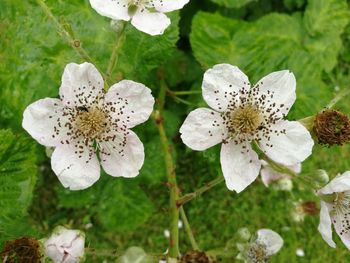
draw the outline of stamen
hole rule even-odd
[[[255,242],[251,244],[251,245],[248,252],[248,257],[251,262],[256,263],[266,263],[270,256],[268,254],[267,249],[265,244],[259,242]]]

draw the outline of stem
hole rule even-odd
[[[182,197],[177,200],[177,206],[180,207],[191,200],[198,197],[218,184],[224,181],[224,177],[221,175],[215,179],[214,180],[207,183],[202,187],[194,191],[194,192],[183,195]]]
[[[168,94],[169,92],[170,96],[175,96],[173,95],[177,96],[184,95],[201,94],[203,92],[199,90],[189,91],[174,91],[168,90]]]
[[[166,171],[168,179],[168,183],[170,190],[170,215],[171,219],[170,226],[170,236],[168,258],[168,262],[177,262],[177,258],[179,255],[179,231],[178,227],[179,215],[179,210],[177,206],[176,201],[179,195],[179,192],[176,179],[175,166],[173,160],[172,154],[172,150],[164,128],[163,110],[165,101],[166,89],[167,89],[166,84],[163,78],[161,78],[160,85],[160,91],[158,99],[158,109],[155,113],[155,120],[157,125],[162,146],[164,154],[164,158],[166,166]]]
[[[110,78],[112,77],[113,70],[117,63],[118,63],[119,53],[120,52],[118,52],[123,45],[125,41],[125,37],[126,37],[124,33],[125,33],[126,24],[124,21],[122,27],[120,30],[116,35],[116,43],[113,49],[111,57],[109,61],[108,67],[106,75]]]
[[[350,93],[350,89],[345,89],[341,91],[327,104],[326,108],[333,108],[334,105],[344,97],[348,95]]]
[[[54,23],[56,25],[64,40],[68,42],[71,47],[75,50],[82,59],[86,61],[95,65],[96,66],[91,58],[83,47],[81,41],[75,38],[73,33],[70,27],[66,26],[59,22],[57,18],[55,17],[46,3],[42,0],[36,0],[44,12]],[[105,80],[107,80],[106,76],[103,74],[101,70],[99,70],[103,76]]]
[[[185,212],[183,207],[180,208],[180,213],[182,220],[184,224],[185,230],[187,234],[190,241],[191,245],[194,250],[200,250],[198,245],[195,239],[189,223]]]

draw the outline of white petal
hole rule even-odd
[[[281,236],[277,233],[276,232],[269,229],[261,229],[257,231],[258,236],[257,240],[260,242],[261,242],[266,245],[266,247],[270,255],[277,253],[282,247],[283,245],[283,240]]]
[[[94,184],[98,180],[100,176],[100,166],[96,154],[91,152],[93,149],[89,150],[86,146],[82,149],[78,149],[74,147],[71,142],[71,144],[59,145],[54,151],[51,158],[51,163],[52,169],[55,173],[63,186],[68,188],[71,190],[79,190],[87,188]],[[91,160],[89,156],[89,155],[91,155]]]
[[[129,130],[125,136],[120,133],[115,135],[114,140],[105,141],[99,142],[100,148],[100,154],[101,162],[102,166],[107,173],[112,176],[117,177],[122,177],[131,178],[137,176],[144,162],[144,148],[142,143],[136,134],[130,130]]]
[[[266,166],[262,168],[260,174],[261,172],[261,178],[263,183],[267,188],[269,185],[269,184],[285,177],[287,177],[287,175],[276,171],[270,167],[268,166]]]
[[[329,210],[327,205],[325,202],[321,201],[320,218],[320,222],[318,227],[318,231],[321,233],[322,237],[328,244],[330,246],[334,248],[336,247],[336,245],[332,239],[332,236],[331,219],[329,214]]]
[[[171,22],[170,20],[165,14],[157,12],[150,12],[146,9],[142,8],[144,9],[138,9],[134,16],[132,18],[131,23],[139,30],[145,33],[152,35],[160,35],[164,33],[165,29],[169,26]]]
[[[123,20],[127,21],[131,19],[128,13],[128,8],[129,0],[116,0],[118,1],[110,0],[90,0],[90,3],[93,9],[98,13],[103,16],[110,17],[108,18],[119,20]]]
[[[267,108],[279,109],[280,117],[287,114],[294,103],[296,98],[296,81],[295,77],[293,73],[287,70],[280,71],[271,73],[260,80],[257,83],[253,88],[257,93],[254,98],[258,99],[262,96],[266,96],[265,101]]]
[[[260,170],[261,164],[256,153],[252,149],[249,143],[244,144],[240,144],[236,145],[232,140],[230,143],[222,144],[220,157],[222,170],[225,180],[227,186],[229,190],[234,190],[238,193],[242,191],[255,180],[258,175]]]
[[[268,165],[268,163],[263,160],[261,160],[262,165],[263,167],[261,170],[261,175],[262,181],[266,187],[268,187],[270,183],[277,181],[283,178],[287,178],[290,177],[286,174],[281,173],[276,171]],[[301,163],[297,163],[297,164],[289,166],[285,166],[296,173],[300,173],[301,171]]]
[[[59,93],[62,100],[65,105],[70,106],[81,106],[89,104],[95,101],[97,96],[101,94],[104,86],[104,82],[101,75],[93,64],[86,62],[82,64],[71,63],[66,65],[64,72],[62,76],[62,82]]]
[[[191,112],[190,112],[180,129],[181,137],[184,143],[189,147],[194,150],[198,150],[199,151],[207,149],[223,141],[227,137],[226,135],[227,133],[225,125],[223,125],[223,120],[220,114],[212,110],[205,108],[199,108]]]
[[[222,112],[226,110],[229,104],[233,103],[238,104],[241,90],[248,91],[250,86],[248,78],[238,67],[227,64],[218,64],[213,67],[205,72],[202,85],[202,91],[204,99],[210,107],[220,112]]]
[[[105,103],[113,103],[113,107],[117,110],[116,111],[113,116],[116,119],[124,125],[129,128],[131,128],[137,125],[146,121],[149,117],[153,110],[154,103],[154,99],[151,94],[151,90],[144,85],[143,84],[128,80],[123,80],[118,83],[113,85],[108,91],[105,97]]]
[[[317,192],[320,194],[331,194],[336,192],[340,192],[349,191],[350,189],[350,171],[348,171],[340,175],[338,175],[325,186]]]
[[[265,130],[260,133],[261,142],[260,140],[259,145],[264,152],[273,160],[284,165],[293,165],[301,162],[305,160],[311,154],[314,143],[308,130],[302,125],[299,122],[282,120],[274,124],[270,127],[271,132],[264,136]],[[284,129],[286,133],[281,133]]]
[[[190,1],[188,0],[153,0],[152,3],[154,7],[157,11],[165,13],[165,12],[169,12],[180,9]]]
[[[345,246],[350,250],[350,233],[349,229],[346,229],[349,227],[349,223],[345,223],[349,218],[344,216],[344,215],[337,214],[332,218],[333,224],[334,222],[334,227],[338,235],[342,241]],[[345,224],[345,228],[344,226]]]
[[[52,146],[56,146],[64,135],[58,136],[55,135],[54,128],[57,124],[57,118],[61,116],[63,104],[59,99],[46,98],[37,101],[29,105],[24,111],[23,116],[22,127],[36,140],[41,144],[48,147]]]

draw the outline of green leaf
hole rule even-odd
[[[244,6],[252,2],[256,2],[259,0],[212,0],[213,2],[225,7],[230,8],[239,8]]]
[[[130,247],[125,253],[124,255],[119,258],[118,257],[117,263],[154,263],[155,261],[151,256],[147,255],[143,249],[138,247]]]
[[[36,179],[37,171],[35,153],[35,146],[30,140],[23,136],[17,136],[8,130],[0,130],[0,209],[0,248],[3,241],[14,238],[20,235],[28,234],[30,229],[24,219],[27,214],[27,210],[31,202]]]
[[[326,87],[322,79],[323,71],[329,71],[334,67],[341,45],[341,40],[329,38],[325,35],[312,38],[305,34],[304,24],[301,15],[297,13],[293,16],[281,14],[269,14],[253,22],[244,22],[223,17],[218,14],[211,14],[200,12],[194,18],[191,36],[191,42],[195,57],[205,68],[221,63],[228,63],[239,66],[250,78],[253,83],[268,73],[279,70],[286,69],[293,71],[297,79],[297,102],[292,117],[300,117],[304,114],[311,114],[325,106],[332,96],[331,89]],[[345,23],[339,22],[337,27],[343,27]],[[339,17],[339,21],[343,21],[343,17]],[[335,31],[344,30],[339,28]],[[206,26],[202,26],[205,22]]]
[[[114,232],[129,232],[144,224],[154,211],[154,207],[149,199],[138,185],[136,181],[129,181],[133,179],[111,178],[110,182],[105,187],[99,201],[97,209],[98,213],[98,219],[104,228]]]
[[[344,28],[348,23],[350,14],[348,8],[346,0],[309,0],[308,3],[304,18],[306,28],[309,34],[312,36],[319,34],[323,35],[331,33],[333,35],[338,35],[342,33]]]
[[[123,74],[124,78],[142,82],[149,81],[151,77],[154,77],[155,73],[150,74],[151,71],[157,68],[170,57],[175,50],[175,45],[179,38],[179,31],[178,27],[179,17],[179,12],[174,12],[167,14],[171,20],[171,26],[167,28],[164,34],[159,36],[151,36],[139,31],[130,24],[127,25],[126,32],[126,39],[124,45],[120,51],[120,55],[117,67]]]

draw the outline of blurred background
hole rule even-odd
[[[270,72],[289,68],[297,77],[297,100],[287,119],[299,119],[316,114],[339,92],[350,88],[350,33],[348,0],[191,0],[182,11],[169,13],[172,23],[163,36],[152,37],[138,31],[129,24],[126,30],[126,41],[120,52],[118,63],[112,76],[115,83],[124,78],[141,82],[152,89],[153,96],[158,96],[159,74],[163,75],[168,88],[165,110],[166,133],[171,139],[179,186],[182,193],[191,192],[220,175],[219,146],[203,152],[195,152],[185,147],[179,136],[178,130],[188,112],[199,106],[206,106],[201,95],[201,82],[205,69],[219,63],[230,63],[242,69],[253,83]],[[72,62],[80,63],[85,62],[67,42],[54,22],[46,16],[36,1],[1,0],[0,9],[0,247],[8,240],[26,235],[43,238],[58,224],[86,231],[86,246],[107,253],[88,252],[87,262],[114,262],[115,256],[107,251],[123,251],[132,246],[138,246],[150,253],[161,254],[167,249],[168,241],[165,233],[169,226],[168,211],[169,192],[166,183],[165,167],[156,125],[151,119],[134,130],[144,143],[146,155],[145,163],[138,177],[132,180],[111,177],[105,174],[92,188],[75,192],[64,189],[52,171],[45,149],[28,136],[21,126],[22,114],[27,105],[41,98],[58,96],[61,75],[66,64]],[[294,179],[292,191],[283,191],[278,183],[266,188],[259,179],[239,195],[229,191],[223,183],[184,206],[197,241],[202,250],[226,248],[236,250],[236,231],[245,226],[253,233],[260,228],[269,228],[279,233],[285,241],[283,248],[270,262],[347,262],[349,252],[334,234],[337,249],[330,248],[322,239],[317,230],[319,201],[303,180]],[[97,14],[86,0],[69,1],[47,0],[46,3],[65,30],[85,49],[102,72],[106,72],[111,53],[117,36],[110,25],[110,20]],[[325,169],[331,177],[350,169],[350,146],[346,145],[330,147],[316,145],[312,156],[303,163],[301,176],[312,176],[316,169]],[[184,230],[180,228],[180,247],[182,254],[191,248]],[[349,98],[344,98],[334,107],[350,115]],[[235,257],[223,258],[221,262],[233,262]]]

